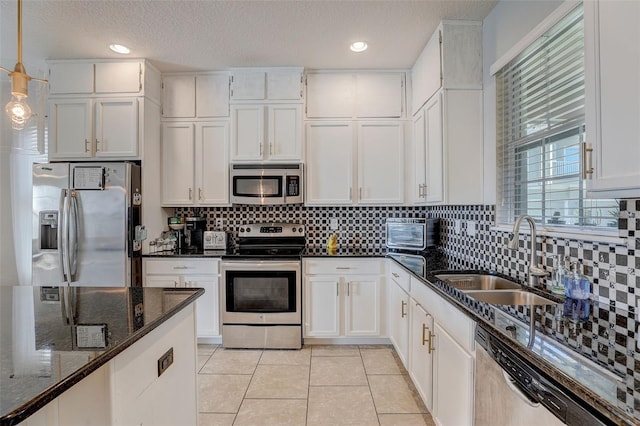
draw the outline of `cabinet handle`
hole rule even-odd
[[[259,146],[259,155],[262,156],[263,154],[263,145],[260,141]]]
[[[350,294],[350,282],[347,282],[347,295],[349,298]]]
[[[427,342],[426,336],[426,332],[428,329],[428,327],[423,322],[422,327],[422,346],[424,346]]]
[[[271,156],[273,154],[272,151],[273,144],[270,141],[269,146],[269,155]]]
[[[582,142],[582,157],[583,175],[583,179],[591,178],[593,174],[594,170],[592,163],[592,157],[593,149],[591,146],[587,146],[586,142]],[[588,155],[588,161],[586,160]]]
[[[174,281],[174,287],[179,287],[179,283],[176,281]]]
[[[87,139],[85,139],[85,152],[90,152],[90,141]]]
[[[192,269],[191,267],[185,266],[175,266],[173,267],[174,271],[176,269],[181,270]]]
[[[336,282],[336,295],[338,298],[339,294],[339,282]]]
[[[432,339],[435,335],[430,331],[428,333],[428,341],[427,339],[428,347],[428,354],[431,354],[435,349],[432,345]]]
[[[398,274],[394,272],[394,273],[391,274],[396,278],[399,278],[399,275]]]
[[[97,139],[96,140],[96,152],[102,151],[101,150],[101,146],[102,142]]]
[[[198,196],[199,200],[203,200],[202,192],[202,188],[198,188],[198,194],[199,194]]]
[[[189,199],[191,202],[192,198],[192,188],[189,188]]]
[[[336,267],[336,270],[348,270],[352,268],[350,267],[342,267],[338,266],[340,267]]]
[[[349,190],[349,199],[351,202],[352,198],[352,187],[350,187]]]
[[[403,318],[407,315],[405,311],[405,306],[407,305],[407,301],[406,303],[403,299],[403,301],[401,301],[401,318]]]
[[[359,189],[359,200],[362,200],[363,196],[362,198],[362,194],[363,190],[361,186]]]

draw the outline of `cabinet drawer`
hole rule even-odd
[[[333,259],[329,260],[321,259],[305,259],[303,265],[304,273],[312,275],[315,274],[335,274],[339,275],[352,274],[384,274],[384,261],[376,259],[365,259],[343,258],[341,259]]]
[[[411,277],[409,273],[404,270],[401,266],[397,264],[392,260],[389,259],[389,275],[390,279],[397,283],[401,288],[407,292],[410,292],[411,286]]]
[[[144,270],[145,274],[176,274],[185,275],[189,274],[210,275],[215,275],[219,274],[219,259],[174,259],[164,259],[160,260],[156,259],[144,259]]]

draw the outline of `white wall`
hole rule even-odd
[[[484,198],[485,204],[496,204],[496,125],[495,80],[490,74],[490,66],[503,56],[511,47],[517,43],[564,1],[524,1],[502,0],[495,7],[483,22],[483,87],[484,97],[483,101],[484,119]]]

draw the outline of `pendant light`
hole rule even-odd
[[[17,0],[17,11],[18,20],[17,31],[18,35],[17,42],[17,52],[18,58],[13,71],[0,66],[1,69],[8,73],[11,79],[11,90],[12,98],[6,105],[5,110],[11,121],[13,129],[21,131],[32,114],[29,106],[26,101],[28,94],[28,84],[29,80],[35,80],[46,84],[47,80],[38,79],[27,75],[24,65],[22,63],[22,0]]]

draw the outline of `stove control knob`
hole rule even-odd
[[[251,230],[251,229],[249,226],[247,229],[246,227],[246,231],[248,234]]]
[[[300,227],[299,230],[300,233],[304,232],[304,228],[302,227]]]
[[[293,227],[292,230],[292,231],[294,234],[297,230],[297,228]]]
[[[245,231],[245,229],[244,228],[240,228],[240,230],[239,230],[241,233]]]

